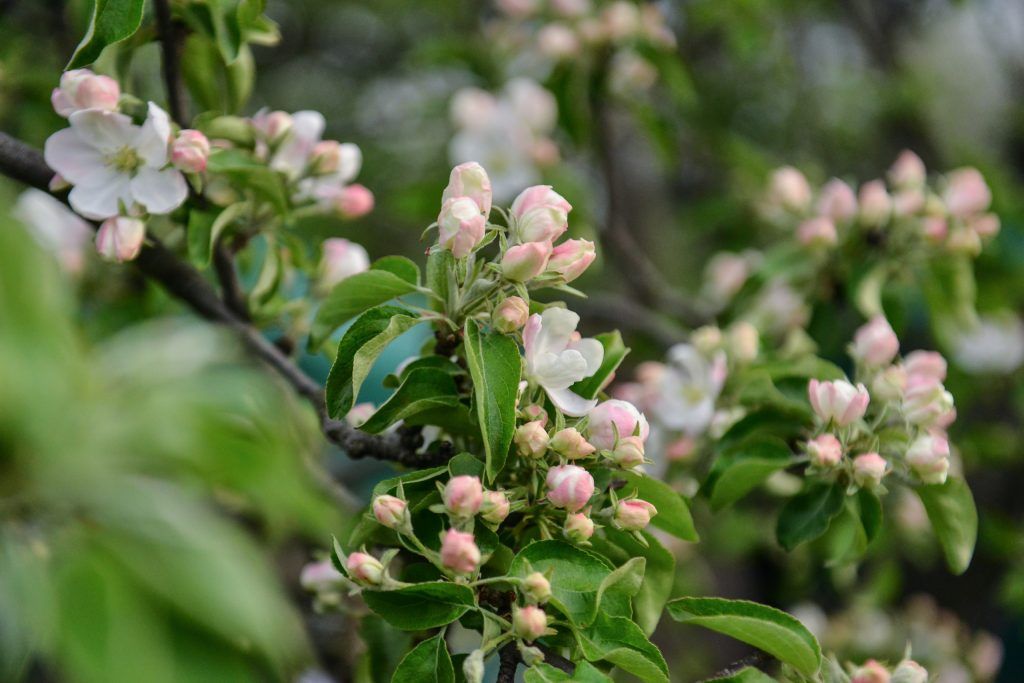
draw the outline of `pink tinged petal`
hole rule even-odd
[[[545,353],[535,359],[533,370],[539,383],[546,388],[554,388],[559,389],[566,388],[584,378],[587,367],[587,363],[581,354],[572,350],[566,350],[559,354]]]
[[[71,126],[86,143],[106,154],[111,154],[124,147],[131,145],[137,134],[138,129],[128,116],[115,112],[91,109],[78,111],[70,115],[69,120]]]
[[[188,192],[187,185],[183,175],[175,169],[170,168],[159,171],[149,168],[142,168],[131,181],[131,193],[135,200],[144,206],[149,213],[156,214],[165,214],[171,212],[185,201]]]
[[[167,113],[154,103],[150,102],[146,121],[138,131],[133,141],[132,146],[146,165],[152,168],[161,168],[168,163],[168,147],[170,143],[171,133],[170,121]]]
[[[586,363],[586,367],[584,377],[592,376],[600,368],[604,355],[604,347],[600,342],[592,338],[587,338],[570,344],[569,348],[579,353],[584,359]]]
[[[321,113],[313,111],[301,111],[295,113],[292,118],[292,126],[287,137],[281,144],[271,163],[271,168],[291,174],[297,175],[305,169],[314,145],[321,139],[325,124],[325,119]]]
[[[540,314],[534,314],[529,317],[523,331],[523,342],[525,355],[528,359],[532,357],[537,337],[541,330],[542,324],[542,318]]]
[[[69,201],[73,209],[82,216],[96,220],[101,220],[118,214],[120,210],[119,200],[128,205],[131,205],[131,194],[128,176],[111,174],[108,182],[96,185],[77,185],[71,190]]]
[[[820,384],[817,379],[811,379],[809,383],[808,390],[809,399],[814,412],[820,416],[822,416],[822,411],[818,399],[818,393]]]
[[[105,178],[108,172],[102,153],[84,140],[74,128],[66,128],[55,133],[48,138],[44,147],[44,157],[47,164],[72,184],[89,183],[92,178],[101,175]]]
[[[566,415],[572,417],[581,417],[585,415],[597,405],[597,400],[588,400],[571,391],[570,389],[554,389],[546,388],[547,394],[557,408]]]

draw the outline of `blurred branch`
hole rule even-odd
[[[702,681],[711,681],[730,676],[737,673],[745,668],[750,667],[760,668],[760,667],[774,662],[775,658],[764,652],[759,651],[749,656],[731,663]]]
[[[342,421],[332,419],[327,415],[323,389],[320,384],[307,375],[257,329],[237,316],[220,298],[214,289],[201,273],[168,249],[156,237],[149,237],[134,264],[142,274],[160,284],[167,292],[187,305],[202,318],[222,325],[232,330],[250,352],[271,367],[301,396],[310,402],[317,412],[324,435],[354,458],[370,457],[411,466],[443,463],[450,455],[450,448],[443,447],[429,454],[418,454],[411,444],[422,444],[422,438],[409,438],[408,433],[400,430],[380,435],[364,433]],[[40,151],[0,131],[0,173],[46,192],[54,172],[47,166]],[[59,199],[66,200],[66,195],[55,194]]]
[[[573,302],[572,308],[585,319],[590,319],[613,325],[619,329],[645,335],[660,345],[667,348],[686,340],[686,335],[679,327],[650,309],[638,305],[627,297],[610,293],[597,293]]]
[[[180,67],[183,42],[185,37],[184,26],[173,18],[169,0],[153,0],[159,37],[163,52],[162,66],[170,115],[175,122],[184,127],[187,122],[187,100]]]
[[[249,309],[244,290],[239,281],[232,253],[220,239],[218,239],[213,250],[213,263],[216,274],[221,287],[223,299],[228,307],[241,319],[247,321],[251,320]]]

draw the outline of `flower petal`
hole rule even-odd
[[[572,417],[581,417],[585,415],[597,405],[598,400],[587,400],[568,389],[552,389],[545,387],[547,394],[557,408],[566,415]]]
[[[146,120],[133,139],[132,146],[148,167],[155,168],[161,168],[167,164],[168,156],[168,147],[171,136],[171,129],[169,117],[165,111],[150,101]]]
[[[600,367],[604,357],[604,347],[600,342],[592,338],[586,338],[570,344],[569,349],[576,351],[581,354],[586,363],[586,368],[584,377],[592,376]]]
[[[131,201],[131,195],[128,176],[111,173],[108,181],[99,184],[77,185],[72,189],[69,198],[72,208],[81,215],[94,220],[101,220],[119,214],[119,199],[130,205]]]
[[[574,350],[566,350],[559,354],[547,353],[535,357],[532,370],[538,383],[546,387],[567,388],[585,377],[587,366],[586,361],[580,353]]]
[[[272,168],[286,173],[293,177],[299,175],[306,167],[312,148],[321,138],[325,125],[325,119],[321,113],[313,111],[299,111],[294,114],[292,127],[286,139],[282,142],[271,163]]]
[[[47,139],[44,148],[44,157],[47,164],[72,184],[87,183],[96,175],[108,172],[101,152],[84,140],[74,128],[66,128],[55,133]]]
[[[104,110],[89,109],[78,111],[70,115],[69,120],[72,127],[84,142],[94,147],[104,154],[113,153],[124,147],[129,146],[135,137],[138,129],[127,115]]]
[[[150,168],[142,168],[131,181],[131,193],[135,200],[144,206],[150,214],[164,214],[169,213],[184,202],[188,193],[186,181],[180,172],[172,168],[157,170]]]

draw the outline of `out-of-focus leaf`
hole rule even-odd
[[[73,69],[82,67],[94,62],[106,46],[128,38],[136,32],[141,24],[144,0],[95,0],[94,8],[87,32],[77,47],[66,68]]]
[[[958,477],[950,476],[944,484],[920,486],[915,489],[923,504],[950,569],[955,574],[962,574],[969,566],[972,558],[977,537],[978,516],[972,494],[965,481]]]

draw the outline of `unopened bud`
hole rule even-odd
[[[529,316],[529,306],[521,297],[512,296],[503,300],[495,309],[492,314],[492,324],[498,331],[506,334],[518,330],[524,326]]]
[[[495,524],[499,524],[505,520],[509,514],[510,510],[510,503],[505,493],[498,491],[486,491],[483,495],[483,501],[480,508],[481,517],[486,521]]]
[[[540,572],[533,572],[524,579],[521,584],[521,591],[526,599],[530,602],[535,603],[542,604],[546,603],[551,596],[551,588],[550,583],[546,577]]]
[[[379,523],[386,527],[393,529],[399,529],[408,525],[408,515],[406,502],[394,496],[388,495],[381,495],[374,499],[372,507],[374,516]]]
[[[529,605],[522,607],[513,607],[513,629],[517,637],[529,642],[533,641],[545,634],[547,627],[547,616],[542,609],[534,605]]]
[[[959,217],[967,217],[987,210],[991,202],[991,192],[981,173],[977,169],[968,167],[951,172],[947,179],[948,183],[943,198],[950,214]]]
[[[903,150],[889,170],[888,177],[893,186],[900,188],[913,188],[922,186],[926,180],[926,168],[919,156],[910,150]]]
[[[456,258],[463,258],[469,255],[483,238],[486,225],[486,219],[477,203],[468,197],[459,197],[445,201],[438,217],[439,233],[439,243],[442,247],[451,251]]]
[[[452,477],[446,485],[442,496],[445,507],[449,513],[457,517],[467,518],[473,516],[480,510],[483,500],[483,490],[479,477],[467,475]]]
[[[492,189],[489,177],[485,170],[478,162],[466,162],[453,168],[450,174],[449,182],[442,195],[442,201],[446,202],[451,199],[467,197],[473,200],[478,206],[480,211],[486,218],[490,213],[492,202]]]
[[[515,234],[522,243],[539,242],[551,242],[567,230],[567,217],[572,208],[566,200],[549,186],[532,186],[520,193],[512,203],[511,212],[515,222]]]
[[[850,683],[890,683],[890,676],[889,672],[884,665],[872,659],[867,661],[853,672],[850,679]]]
[[[870,398],[866,389],[861,383],[855,386],[844,380],[822,381],[812,379],[809,383],[809,399],[815,413],[825,422],[832,421],[839,426],[846,426],[861,418],[865,414]]]
[[[889,364],[896,355],[899,349],[899,340],[886,319],[881,315],[877,315],[856,331],[851,352],[854,358],[872,367],[878,367]]]
[[[542,421],[536,420],[519,426],[515,431],[514,440],[519,454],[524,457],[542,457],[547,450],[549,443],[549,438]]]
[[[862,487],[873,488],[879,485],[886,473],[888,463],[879,454],[871,452],[857,456],[853,461],[853,468],[854,478],[857,484]]]
[[[586,513],[581,512],[577,513],[572,513],[567,515],[563,530],[566,537],[573,542],[580,543],[587,541],[594,534],[595,526],[593,521]]]
[[[907,373],[904,367],[896,365],[892,365],[879,372],[872,381],[871,388],[871,395],[882,402],[896,401],[902,397],[907,383]]]
[[[635,434],[645,441],[649,433],[649,425],[644,415],[632,404],[619,399],[610,399],[599,404],[589,412],[588,434],[590,443],[600,450],[612,450],[616,443],[616,437],[623,437]]]
[[[335,200],[335,206],[339,214],[345,219],[355,219],[363,216],[372,211],[375,205],[375,199],[372,191],[361,184],[350,184],[341,189]]]
[[[377,586],[382,583],[384,570],[383,565],[374,557],[366,553],[360,552],[354,552],[348,556],[346,564],[346,569],[351,579],[356,582],[364,585]]]
[[[574,428],[565,428],[556,433],[552,436],[548,445],[553,450],[567,459],[574,459],[583,458],[591,455],[596,451],[595,447],[586,440],[579,431]]]
[[[302,588],[312,592],[320,592],[333,589],[341,585],[344,577],[334,566],[330,559],[308,563],[301,570],[299,581]]]
[[[472,574],[478,567],[481,560],[481,555],[472,533],[460,532],[454,529],[449,529],[443,537],[440,555],[443,566],[459,574]]]
[[[807,451],[812,463],[816,466],[823,469],[834,467],[841,461],[843,453],[841,444],[837,438],[831,434],[823,434],[807,442]]]
[[[210,143],[206,136],[200,131],[191,129],[183,129],[177,136],[171,146],[171,161],[174,166],[185,173],[201,173],[206,169],[210,150]]]
[[[892,200],[882,180],[873,180],[866,183],[861,187],[859,195],[860,223],[870,227],[879,227],[889,220],[892,209]]]
[[[853,189],[845,182],[837,178],[833,178],[822,188],[817,205],[817,210],[820,215],[837,222],[850,220],[857,212],[857,201]]]
[[[808,247],[827,247],[834,246],[838,240],[836,228],[831,218],[820,216],[804,220],[797,229],[797,237],[801,244]]]
[[[619,439],[611,455],[612,461],[624,468],[632,468],[644,463],[644,441],[637,436],[626,436]]]
[[[786,165],[774,171],[770,179],[768,195],[770,201],[790,211],[799,212],[805,211],[810,205],[812,197],[812,192],[805,176],[797,169]]]
[[[902,660],[893,671],[890,679],[890,683],[927,683],[929,675],[926,669],[916,662],[911,660]]]
[[[555,247],[552,252],[546,267],[546,272],[559,275],[566,283],[571,282],[580,276],[596,258],[596,253],[594,243],[583,239],[570,239]]]
[[[595,488],[593,477],[583,468],[573,465],[563,465],[550,468],[546,477],[547,493],[548,500],[556,507],[565,509],[571,512],[575,512],[583,508],[592,496]]]
[[[646,501],[638,499],[619,500],[615,510],[615,521],[622,528],[626,530],[641,530],[647,527],[651,520],[657,513],[656,506]]]
[[[324,290],[329,290],[342,281],[351,276],[368,270],[370,266],[369,256],[365,248],[360,245],[343,238],[329,238],[323,242],[321,259],[318,268],[318,285]]]
[[[523,244],[511,247],[504,254],[501,261],[501,267],[502,273],[505,278],[514,282],[525,282],[541,274],[544,270],[552,251],[550,242],[528,242]]]
[[[924,484],[941,484],[946,481],[950,464],[949,460],[950,450],[948,441],[943,435],[924,435],[917,438],[909,447],[905,456],[908,464]]]
[[[130,261],[137,257],[142,247],[145,238],[146,230],[145,223],[141,219],[121,216],[105,219],[96,234],[95,243],[98,252],[104,259],[121,262]]]
[[[98,109],[108,111],[116,111],[120,95],[118,82],[108,76],[98,75],[87,69],[75,69],[62,74],[59,87],[52,91],[51,102],[56,112],[61,116],[66,118],[77,111],[88,109]]]

